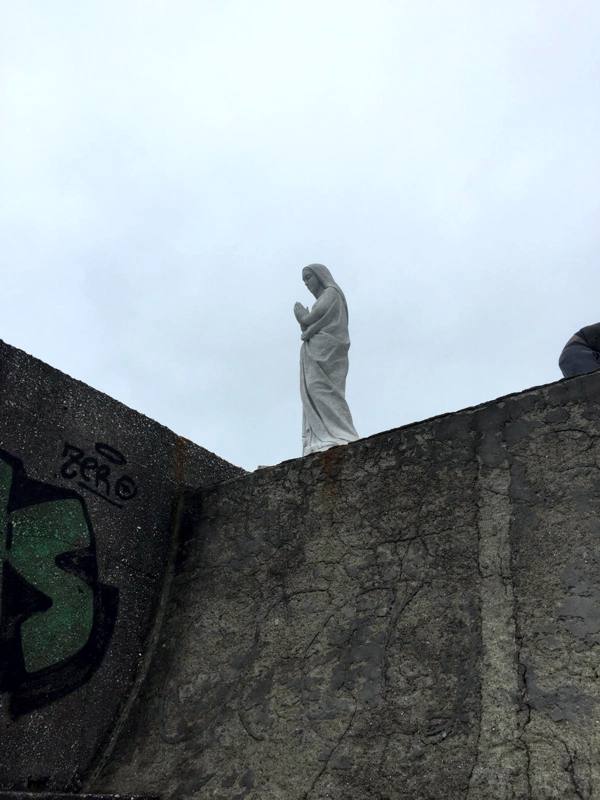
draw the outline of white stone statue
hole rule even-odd
[[[302,274],[305,285],[317,300],[310,310],[297,301],[294,307],[294,314],[301,327],[300,386],[303,409],[303,455],[325,450],[336,445],[346,444],[359,438],[345,397],[345,388],[348,369],[348,352],[350,345],[348,326],[348,310],[345,296],[327,268],[320,264],[311,264],[304,268]]]

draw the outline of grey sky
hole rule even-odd
[[[121,400],[247,469],[300,455],[299,332],[291,311],[294,301],[311,302],[301,280],[301,266],[315,260],[327,264],[349,299],[351,343],[348,396],[357,429],[363,436],[561,377],[555,361],[566,338],[582,325],[600,321],[598,252],[600,241],[600,4],[595,0],[351,1],[109,1],[4,1],[0,29],[0,239],[2,243],[2,338]]]

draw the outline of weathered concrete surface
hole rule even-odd
[[[0,789],[75,790],[119,725],[151,649],[151,635],[160,618],[160,602],[182,513],[176,501],[182,490],[240,474],[240,470],[125,406],[15,349],[0,342]]]
[[[600,797],[600,372],[529,391],[476,408],[387,433],[236,479],[202,493],[195,531],[180,554],[161,637],[147,682],[118,744],[93,785],[102,790],[155,791],[165,798],[231,800],[401,799],[538,800]]]
[[[158,800],[158,798],[152,797],[147,795],[143,797],[138,795],[125,795],[113,794],[109,795],[89,794],[69,794],[49,792],[4,792],[0,791],[0,800]]]

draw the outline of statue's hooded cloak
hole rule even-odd
[[[317,278],[323,287],[323,291],[304,320],[300,364],[300,382],[303,407],[303,451],[304,455],[331,447],[337,444],[345,444],[358,438],[345,397],[345,387],[348,368],[348,352],[350,345],[348,326],[348,309],[346,299],[343,292],[327,268],[320,264],[311,264],[304,270],[310,270]]]

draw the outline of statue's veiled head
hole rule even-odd
[[[340,287],[334,279],[329,269],[321,263],[313,263],[304,267],[302,271],[302,276],[306,286],[313,295],[318,298],[326,288],[333,288],[339,293],[346,308],[347,314],[347,306],[344,294]]]
[[[315,297],[319,297],[325,287],[313,267],[320,265],[310,265],[303,268],[302,275],[303,280],[306,286]]]

